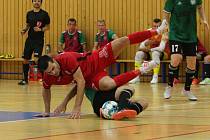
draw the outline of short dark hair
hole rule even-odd
[[[41,0],[41,4],[42,2],[44,0]],[[34,0],[31,1],[33,2]]]
[[[96,21],[98,22],[96,23],[104,23],[105,26],[106,23],[104,19],[100,19]]]
[[[152,20],[154,21],[153,22],[157,23],[161,22],[161,19],[157,18],[156,18]]]
[[[38,69],[41,70],[39,71],[43,73],[48,67],[49,63],[48,65],[48,62],[53,62],[53,60],[50,56],[46,55],[42,56],[38,59]]]
[[[68,20],[68,24],[70,22],[74,22],[76,24],[77,23],[75,18],[69,18]]]

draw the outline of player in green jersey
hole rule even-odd
[[[171,93],[173,85],[174,74],[178,71],[178,67],[183,58],[183,56],[186,56],[187,67],[186,70],[186,77],[185,86],[182,92],[185,96],[187,96],[190,101],[197,101],[197,99],[190,90],[190,89],[195,72],[196,60],[197,38],[197,32],[196,11],[198,10],[200,17],[202,21],[206,26],[208,29],[209,27],[202,5],[202,0],[166,0],[164,9],[163,11],[165,20],[169,23],[169,44],[171,52],[171,62],[169,66],[169,72],[168,85],[165,90],[164,94],[164,98],[168,100],[171,96]]]

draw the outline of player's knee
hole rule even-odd
[[[130,43],[130,42],[127,36],[123,37],[122,37],[120,41],[121,45],[129,45]]]
[[[210,55],[209,55],[205,57],[204,60],[205,63],[209,63],[210,61]]]
[[[172,54],[171,57],[171,64],[173,67],[177,67],[180,63],[182,60],[182,55],[178,54]]]
[[[99,84],[99,89],[104,91],[105,90],[109,90],[114,88],[115,87],[115,83],[111,81],[107,80],[105,80]]]
[[[158,59],[156,59],[152,61],[156,62],[154,63],[158,65],[160,64],[160,60]]]
[[[171,64],[173,67],[177,67],[180,63],[180,60],[178,59],[171,59]]]
[[[144,57],[144,52],[142,51],[137,51],[135,57],[136,62],[137,61],[141,61]]]

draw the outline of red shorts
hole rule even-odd
[[[108,43],[108,44],[96,51],[98,56],[98,70],[99,72],[104,71],[105,68],[116,62],[116,59],[114,58],[112,48],[111,43]]]
[[[98,86],[95,81],[99,80],[98,75],[100,78],[102,74],[98,74],[101,73],[103,73],[103,75],[108,75],[107,72],[104,72],[104,69],[112,64],[116,62],[116,60],[113,55],[111,43],[106,44],[108,45],[103,46],[105,47],[98,49],[100,50],[93,51],[92,55],[88,58],[89,64],[87,69],[86,67],[87,72],[83,73],[84,77],[85,77],[86,83],[89,87],[92,87],[92,83],[96,84],[97,88]],[[86,76],[87,73],[87,78]],[[95,82],[92,82],[93,81]]]
[[[92,80],[92,88],[96,89],[97,91],[99,88],[99,83],[100,79],[101,79],[106,76],[108,76],[108,73],[105,71],[103,71],[99,73],[95,75],[95,76]]]

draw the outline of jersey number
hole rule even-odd
[[[178,52],[178,45],[172,45],[172,52]]]

